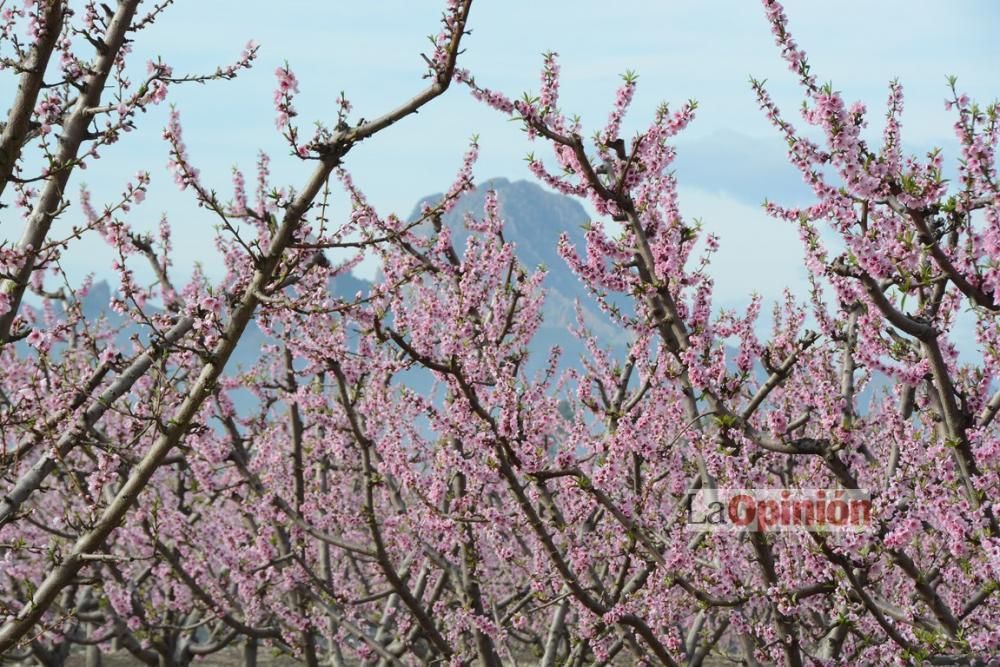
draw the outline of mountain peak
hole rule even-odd
[[[547,190],[535,183],[524,180],[512,181],[503,177],[495,177],[483,181],[473,190],[462,195],[454,208],[443,217],[443,222],[453,229],[457,246],[464,245],[467,233],[464,227],[465,214],[481,217],[487,193],[492,190],[497,193],[500,215],[505,221],[504,232],[507,239],[518,245],[518,257],[530,268],[543,264],[551,269],[556,263],[563,264],[555,251],[560,234],[565,232],[573,244],[580,246],[584,243],[583,226],[589,222],[589,216],[581,204],[574,199]],[[424,207],[437,205],[443,197],[443,192],[424,197],[418,202],[407,220],[413,221],[419,218]]]
[[[453,209],[443,216],[442,222],[452,229],[455,247],[461,252],[469,233],[464,224],[465,214],[481,217],[487,193],[492,190],[497,193],[500,215],[504,222],[504,238],[515,245],[518,258],[530,271],[544,265],[548,271],[543,286],[546,291],[542,328],[532,345],[535,364],[543,363],[549,348],[558,343],[567,354],[566,359],[572,359],[584,352],[580,343],[566,331],[576,325],[575,302],[580,301],[585,321],[606,344],[621,346],[627,338],[598,308],[584,287],[557,252],[558,239],[564,232],[581,253],[585,253],[584,227],[591,219],[578,200],[545,189],[534,182],[495,177],[483,181],[473,190],[462,195]],[[438,205],[444,194],[439,193],[422,198],[415,206],[409,218],[411,222],[420,218],[423,207]]]

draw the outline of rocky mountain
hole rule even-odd
[[[576,326],[575,303],[579,300],[586,325],[606,345],[620,350],[627,341],[623,333],[612,324],[556,251],[559,236],[565,232],[581,254],[585,253],[584,228],[591,219],[579,202],[568,197],[550,192],[531,182],[495,178],[483,182],[474,190],[465,194],[442,221],[452,229],[456,248],[462,249],[469,234],[464,225],[466,214],[481,218],[487,193],[492,190],[497,193],[500,215],[505,222],[504,237],[515,245],[515,252],[522,263],[531,270],[544,266],[548,272],[543,284],[546,293],[543,324],[531,347],[532,359],[528,369],[538,368],[544,365],[551,346],[558,345],[563,351],[563,365],[573,365],[584,348],[568,331]],[[417,203],[409,219],[417,220],[425,205],[436,205],[444,196],[439,193],[424,198]]]

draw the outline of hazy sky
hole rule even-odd
[[[724,305],[741,303],[751,288],[773,298],[785,284],[801,287],[803,273],[796,234],[760,213],[761,200],[800,201],[805,193],[795,172],[784,163],[784,145],[756,107],[747,77],[763,77],[788,116],[798,120],[799,91],[777,52],[760,4],[749,0],[682,2],[678,0],[480,0],[474,5],[462,63],[481,83],[514,95],[536,88],[542,51],[561,53],[564,110],[581,114],[588,130],[603,124],[621,73],[630,68],[640,74],[631,127],[644,125],[662,99],[675,106],[692,97],[699,101],[698,119],[679,141],[678,176],[682,189],[682,211],[723,236],[717,262],[718,299]],[[273,125],[274,68],[287,60],[302,84],[297,104],[305,128],[314,119],[330,121],[335,97],[344,89],[359,115],[373,117],[421,88],[426,35],[436,32],[441,3],[431,0],[283,0],[180,0],[136,43],[137,67],[158,53],[179,72],[208,71],[235,58],[251,37],[262,45],[258,65],[235,81],[175,88],[170,96],[181,112],[190,155],[208,183],[224,194],[230,192],[230,167],[238,165],[250,173],[259,148],[273,155],[275,183],[301,185],[310,167],[290,158]],[[946,74],[957,74],[961,88],[981,100],[990,101],[1000,90],[999,4],[988,0],[960,2],[870,1],[806,2],[787,2],[793,34],[809,53],[814,72],[853,99],[865,100],[871,111],[872,133],[880,132],[887,81],[898,76],[905,90],[904,141],[919,151],[941,144],[953,158],[952,117],[943,107]],[[516,126],[455,87],[427,109],[352,151],[346,163],[380,211],[408,214],[415,200],[448,187],[471,135],[480,134],[481,156],[476,177],[530,178],[522,159],[532,147]],[[165,210],[174,226],[178,273],[187,274],[197,259],[213,274],[212,219],[175,188],[164,167],[168,151],[160,136],[168,112],[164,106],[142,117],[140,130],[105,152],[107,158],[74,176],[73,190],[84,180],[95,190],[95,202],[110,200],[139,167],[153,172],[153,191],[131,220],[138,229],[152,229]],[[84,244],[65,259],[73,274],[105,271],[111,257],[98,240]],[[9,238],[15,226],[8,220],[1,231]]]

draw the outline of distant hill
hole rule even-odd
[[[575,302],[579,299],[586,324],[605,345],[620,350],[624,349],[627,339],[623,332],[612,324],[556,251],[558,239],[564,231],[581,254],[585,253],[584,227],[591,219],[579,202],[574,199],[547,191],[532,182],[493,178],[483,182],[474,190],[462,196],[455,207],[442,220],[452,229],[455,246],[461,251],[469,234],[464,225],[466,213],[481,219],[487,193],[492,190],[497,193],[500,214],[504,221],[504,238],[515,245],[515,251],[520,261],[531,271],[543,265],[548,272],[543,284],[546,294],[543,312],[543,324],[531,346],[532,359],[528,369],[537,369],[544,365],[549,349],[558,344],[563,350],[562,366],[573,365],[585,348],[569,333],[568,328],[576,326]],[[415,206],[408,220],[418,219],[425,205],[437,205],[444,195],[438,193],[423,198]]]
[[[579,300],[586,324],[606,348],[610,348],[621,358],[629,341],[625,333],[612,324],[556,251],[559,235],[565,232],[581,254],[585,253],[584,227],[591,220],[583,207],[574,199],[547,191],[532,182],[493,178],[461,197],[454,209],[444,216],[443,222],[452,229],[455,246],[461,253],[469,234],[464,225],[465,214],[481,217],[487,191],[496,190],[506,239],[514,244],[517,257],[531,271],[543,265],[548,271],[542,287],[546,291],[542,325],[530,347],[531,357],[526,369],[531,372],[544,368],[550,348],[557,345],[563,350],[561,368],[577,366],[580,356],[586,353],[583,345],[567,330],[576,325],[575,304]],[[122,318],[109,308],[113,290],[106,281],[95,282],[83,303],[83,310],[88,319],[106,317],[114,325],[122,323]],[[252,321],[230,361],[230,372],[253,365],[267,339]],[[373,283],[347,273],[330,281],[330,294],[346,299],[367,293]],[[859,397],[859,408],[864,411],[872,395],[881,392],[887,385],[886,379],[880,376],[873,379]],[[416,373],[407,375],[406,384],[417,390],[430,390],[430,378]],[[415,206],[409,220],[417,220],[424,206],[438,203],[443,195],[439,193],[423,197]],[[116,342],[126,350],[129,337],[141,330],[138,326],[124,327]],[[626,312],[631,312],[628,300],[620,297],[616,302]],[[764,371],[758,367],[754,374],[763,380]]]

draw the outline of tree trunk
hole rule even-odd
[[[85,653],[85,667],[102,667],[103,663],[102,651],[98,645],[87,645]]]
[[[247,638],[243,645],[243,667],[257,667],[257,658],[258,648],[257,639],[250,637],[252,638]]]

